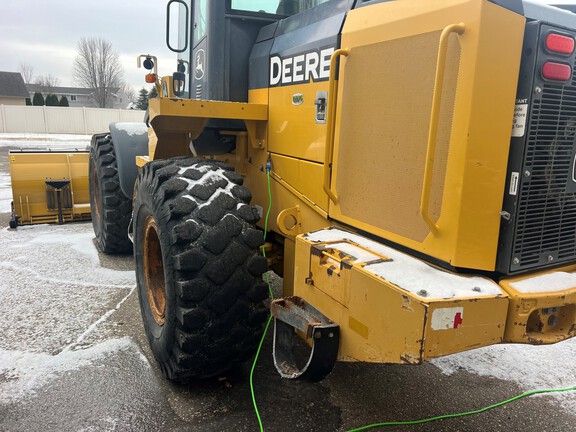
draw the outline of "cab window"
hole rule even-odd
[[[284,15],[292,15],[313,7],[317,6],[330,0],[231,0],[231,8],[234,10],[261,13]]]

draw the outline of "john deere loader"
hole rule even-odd
[[[254,354],[269,312],[264,303],[270,292],[261,275],[271,268],[284,277],[284,297],[272,301],[275,365],[283,377],[316,380],[326,377],[336,361],[417,364],[433,358],[498,343],[550,344],[574,337],[576,330],[576,92],[575,66],[576,14],[523,0],[377,0],[189,1],[169,0],[168,17],[179,8],[179,19],[168,19],[167,38],[170,48],[179,54],[174,76],[158,77],[153,55],[138,58],[149,72],[145,79],[157,86],[159,97],[150,101],[147,125],[117,124],[91,140],[89,180],[93,223],[99,248],[106,253],[134,252],[139,297],[146,334],[163,373],[172,381],[216,375]],[[310,357],[298,364],[293,352],[296,337],[308,341]]]

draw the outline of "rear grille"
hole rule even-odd
[[[196,99],[198,100],[202,99],[202,85],[200,84],[198,85],[196,85],[195,96]]]
[[[536,80],[535,92],[541,91],[540,99],[535,98],[532,104],[526,143],[526,148],[523,177],[519,191],[515,238],[513,244],[512,264],[517,269],[525,269],[550,265],[576,259],[576,186],[572,180],[574,155],[574,138],[576,126],[576,78],[573,74],[572,80],[564,85]]]

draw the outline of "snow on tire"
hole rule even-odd
[[[199,159],[181,158],[168,160],[154,161],[144,166],[139,176],[134,209],[134,244],[137,281],[141,311],[148,341],[164,375],[171,380],[181,380],[214,376],[249,358],[255,353],[267,316],[267,309],[263,302],[268,296],[267,286],[262,282],[262,275],[267,269],[266,259],[257,253],[263,242],[263,233],[253,226],[260,217],[255,207],[249,205],[251,194],[242,184],[244,179],[227,164]]]
[[[132,252],[132,243],[128,236],[128,226],[130,221],[132,209],[132,200],[124,195],[120,186],[116,157],[113,144],[109,135],[94,137],[91,143],[89,169],[89,180],[92,223],[96,239],[96,245],[100,251],[109,254],[127,254]]]

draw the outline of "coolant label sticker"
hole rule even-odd
[[[524,136],[525,132],[525,128],[528,109],[528,103],[517,103],[515,106],[513,122],[512,129],[512,137],[520,137]]]
[[[431,328],[434,330],[442,330],[455,329],[459,327],[463,322],[463,307],[457,307],[453,308],[442,308],[434,310],[432,314],[431,323]]]
[[[519,173],[517,172],[512,172],[511,174],[509,190],[509,195],[517,195],[518,186],[519,180]]]

